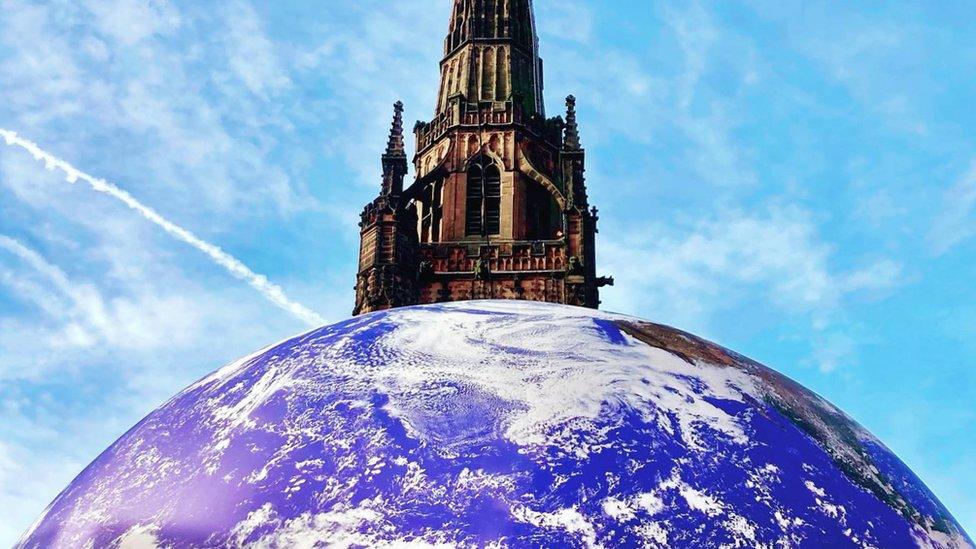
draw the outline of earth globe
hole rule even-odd
[[[224,367],[184,390],[146,417],[90,464],[52,503],[17,544],[22,548],[183,547],[793,547],[972,548],[972,541],[935,496],[885,445],[833,405],[777,372],[736,353],[673,328],[625,316],[559,305],[510,301],[482,301],[411,307],[361,316],[290,339]]]

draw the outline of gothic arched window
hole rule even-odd
[[[501,181],[499,169],[493,165],[487,167],[483,173],[480,165],[474,165],[467,171],[466,227],[466,236],[480,236],[500,234],[500,225]]]

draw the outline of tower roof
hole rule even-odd
[[[542,64],[538,54],[532,0],[455,0],[445,44],[445,57],[442,67],[442,80],[436,113],[445,113],[451,96],[462,95],[468,102],[502,101],[515,100],[526,115],[544,114],[542,95]]]
[[[450,54],[470,40],[505,40],[527,51],[535,52],[537,43],[536,39],[532,4],[531,0],[455,0],[449,31],[445,46],[445,55]]]

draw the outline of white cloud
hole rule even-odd
[[[938,213],[934,223],[928,234],[928,239],[934,253],[940,255],[945,253],[958,244],[976,235],[976,162],[974,162],[967,172],[951,187],[943,193],[943,208]]]
[[[899,219],[909,214],[910,210],[904,196],[899,195],[889,189],[880,189],[869,193],[860,200],[856,207],[854,212],[858,219],[868,222],[875,228],[882,228],[891,223],[895,223]]]
[[[266,35],[262,23],[254,9],[250,4],[243,2],[234,2],[222,10],[222,16],[227,22],[229,31],[225,39],[225,46],[231,67],[236,75],[242,80],[248,89],[262,100],[267,101],[278,92],[291,86],[292,82],[281,65],[273,44]]]
[[[151,36],[158,34],[164,35],[173,31],[179,27],[181,20],[178,12],[167,0],[85,0],[85,7],[90,10],[95,17],[95,27],[102,33],[126,47],[131,47]]]
[[[839,289],[841,294],[860,292],[873,292],[886,290],[896,287],[904,280],[904,274],[902,264],[890,259],[880,259],[861,269],[845,273],[840,279]]]
[[[97,143],[111,141],[132,149],[124,165],[104,160],[90,169],[125,180],[144,197],[164,196],[187,215],[199,215],[211,225],[269,211],[269,204],[285,214],[316,206],[304,188],[291,180],[290,167],[273,156],[284,140],[290,140],[292,127],[281,111],[295,106],[296,97],[270,107],[266,101],[291,83],[256,14],[247,3],[218,4],[215,10],[195,10],[188,16],[167,2],[101,2],[35,5],[17,0],[5,0],[0,15],[0,43],[9,50],[0,60],[0,79],[6,84],[3,92],[5,123],[69,154],[68,142],[78,156],[100,157]],[[208,33],[204,42],[195,35],[202,26]],[[231,84],[226,75],[235,75]]]
[[[713,315],[739,307],[774,307],[786,318],[806,318],[815,328],[826,327],[828,319],[843,306],[847,297],[891,289],[901,282],[901,265],[888,259],[879,260],[862,269],[840,270],[832,265],[833,249],[821,239],[809,213],[796,206],[773,206],[757,212],[729,211],[704,219],[691,220],[681,224],[657,224],[640,228],[616,228],[614,233],[631,235],[615,242],[604,236],[600,242],[601,269],[615,276],[621,290],[606,291],[606,305],[611,309],[627,311],[650,311],[658,320],[706,330]]]
[[[131,278],[125,288],[117,288],[110,298],[92,282],[77,282],[34,250],[11,238],[0,234],[0,283],[10,291],[9,298],[37,308],[45,315],[40,319],[26,315],[0,319],[8,336],[0,346],[0,379],[40,379],[62,368],[73,370],[74,364],[59,363],[60,359],[80,359],[84,356],[102,356],[115,353],[177,352],[200,344],[201,331],[218,317],[217,310],[226,306],[213,297],[198,296],[191,287],[183,286],[177,291],[164,292]],[[12,334],[30,335],[21,338]]]
[[[753,7],[760,17],[775,18],[784,38],[782,47],[805,56],[821,69],[823,76],[846,92],[852,102],[876,124],[914,138],[923,137],[930,133],[933,121],[926,96],[933,74],[930,46],[947,36],[941,29],[933,34],[920,23],[924,16],[904,10],[874,10],[858,4],[849,4],[843,12],[826,4],[812,4],[804,8],[804,17],[798,18],[789,7],[774,15],[780,7],[767,2]]]
[[[708,67],[710,58],[709,51],[714,47],[720,38],[719,33],[709,14],[699,2],[693,2],[683,6],[681,10],[668,6],[664,13],[667,22],[673,31],[684,56],[684,70],[677,82],[678,106],[683,109],[689,109],[696,96],[698,86]]]
[[[828,332],[816,338],[812,347],[812,354],[811,361],[824,373],[830,373],[845,365],[849,365],[856,357],[859,341],[849,334],[840,332]]]
[[[439,72],[438,65],[442,55],[442,32],[446,35],[450,6],[447,0],[420,2],[390,2],[371,0],[358,3],[351,19],[323,19],[315,34],[322,37],[320,45],[312,50],[298,53],[296,63],[304,77],[306,85],[325,85],[330,91],[328,104],[317,105],[327,116],[326,154],[337,156],[359,176],[353,182],[378,191],[380,182],[379,156],[382,152],[393,111],[392,104],[399,99],[405,103],[408,150],[412,141],[410,118],[428,120],[433,113]],[[354,204],[351,208],[359,209],[363,204]]]
[[[693,177],[697,184],[732,189],[754,186],[758,179],[749,161],[750,150],[735,135],[741,124],[735,93],[719,93],[703,84],[714,70],[739,74],[738,82],[745,83],[756,79],[753,55],[748,42],[723,32],[704,4],[694,3],[666,4],[658,11],[666,26],[663,33],[643,51],[626,51],[603,47],[595,50],[582,40],[550,52],[547,67],[547,88],[551,93],[559,81],[560,97],[572,92],[578,97],[585,144],[600,145],[619,142],[623,136],[644,148],[650,145],[662,150],[662,143],[674,144],[679,157],[672,162]],[[558,29],[547,26],[542,31],[553,33],[542,40],[559,40]],[[560,103],[550,114],[559,114]],[[599,124],[586,124],[586,120],[596,120]]]
[[[701,89],[701,82],[714,62],[727,63],[727,58],[721,54],[713,55],[713,50],[727,46],[731,38],[722,35],[709,12],[697,1],[677,9],[670,7],[664,11],[665,18],[674,35],[683,54],[683,70],[674,83],[675,112],[673,116],[675,126],[686,135],[694,146],[688,149],[688,162],[705,182],[715,185],[741,188],[755,183],[757,178],[744,160],[746,152],[740,140],[733,139],[732,135],[736,122],[732,115],[735,109],[728,98],[710,96]],[[748,60],[737,60],[733,68],[742,74],[743,82],[755,77]]]
[[[558,40],[568,40],[586,44],[590,43],[593,38],[594,26],[594,15],[591,7],[577,0],[560,0],[556,2],[548,2],[536,4],[536,21],[539,33],[548,35]],[[556,44],[546,42],[543,47],[548,44],[550,48],[555,48]]]

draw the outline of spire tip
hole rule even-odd
[[[386,156],[395,156],[405,155],[405,150],[403,134],[403,121],[402,116],[404,109],[403,102],[398,100],[394,104],[394,115],[386,151]]]

